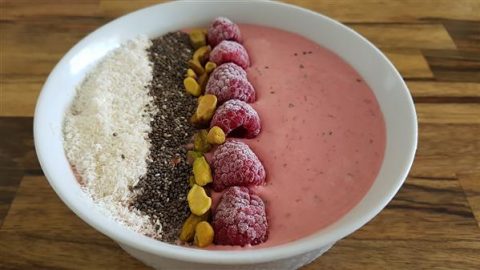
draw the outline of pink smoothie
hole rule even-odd
[[[384,155],[386,136],[384,120],[378,104],[374,95],[369,87],[355,70],[334,53],[299,35],[271,28],[244,24],[240,26],[244,41],[244,45],[249,53],[252,65],[247,71],[249,80],[256,89],[257,101],[252,105],[260,115],[263,130],[257,138],[246,141],[263,163],[267,173],[266,185],[254,188],[266,204],[269,226],[269,236],[268,241],[255,247],[261,248],[287,243],[310,235],[333,223],[342,217],[360,201],[370,188],[379,171]],[[214,246],[210,249],[237,249],[240,247]]]

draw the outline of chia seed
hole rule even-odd
[[[192,58],[193,51],[188,34],[181,32],[172,32],[152,41],[152,45],[148,51],[150,60],[153,64],[153,79],[149,87],[151,95],[157,108],[156,112],[152,117],[151,125],[152,129],[148,136],[151,143],[150,155],[147,167],[147,173],[142,177],[134,188],[136,195],[131,205],[150,217],[154,224],[161,224],[156,230],[162,229],[160,240],[172,243],[176,241],[183,223],[190,213],[186,197],[189,190],[188,179],[192,172],[191,166],[186,161],[186,147],[194,133],[194,129],[190,123],[183,120],[189,118],[194,112],[196,105],[196,98],[184,94],[183,78],[187,70],[187,61]]]

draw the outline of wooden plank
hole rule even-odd
[[[0,170],[0,229],[7,214],[11,204],[16,194],[17,189],[23,176],[23,171],[16,169],[7,169],[5,168]]]
[[[4,68],[1,74],[6,77],[15,76],[20,76],[24,77],[29,75],[34,76],[38,76],[46,78],[55,65],[61,58],[63,55],[63,53],[50,54],[39,51],[30,53],[26,52],[12,52],[13,49],[6,48],[5,51],[10,56],[4,60]]]
[[[343,22],[422,22],[429,19],[436,19],[440,18],[447,19],[480,20],[480,15],[476,12],[480,7],[479,2],[474,0],[463,0],[454,2],[447,0],[434,0],[420,1],[410,0],[399,2],[384,0],[328,1],[294,0],[284,0],[283,2],[294,4],[300,6],[325,14]],[[118,16],[156,3],[167,2],[159,0],[138,0],[134,1],[124,0],[100,0],[100,5],[105,16]]]
[[[3,59],[1,74],[8,78],[12,76],[21,76],[25,77],[34,76],[40,76],[44,80],[54,66],[69,49],[83,37],[105,22],[105,19],[91,18],[77,18],[73,20],[67,20],[58,18],[47,18],[40,20],[36,20],[7,23],[0,24],[2,28],[2,33],[6,38],[2,40],[2,54],[8,56]]]
[[[477,223],[480,229],[480,170],[480,159],[477,159],[477,163],[473,169],[476,168],[476,172],[472,173],[472,172],[462,176],[459,180],[460,184],[461,184],[472,211],[476,219]],[[477,152],[477,158],[480,154],[480,152]]]
[[[476,124],[453,125],[451,124],[423,124],[421,123],[419,127],[419,146],[413,167],[410,173],[411,177],[427,180],[436,180],[441,179],[458,181],[464,192],[472,212],[479,224],[480,218],[480,158],[480,140],[478,139],[480,135],[480,125]]]
[[[480,51],[469,51],[447,50],[423,50],[422,52],[426,58],[435,76],[438,81],[449,81],[472,82],[480,82]]]
[[[410,173],[411,178],[422,179],[428,181],[434,181],[439,184],[439,179],[458,182],[466,196],[471,211],[475,217],[478,225],[480,225],[480,158],[480,140],[478,140],[480,133],[480,125],[476,124],[459,125],[445,124],[420,124],[419,133],[419,146],[413,167]]]
[[[349,26],[364,36],[380,48],[421,49],[457,49],[455,44],[442,24],[349,24]]]
[[[19,188],[18,193],[5,221],[4,225],[0,230],[0,268],[5,269],[43,269],[47,268],[58,269],[148,269],[143,265],[131,257],[122,250],[111,240],[94,230],[78,218],[61,202],[43,177],[25,177]]]
[[[399,192],[386,208],[374,219],[366,226],[354,234],[349,238],[362,240],[428,241],[434,239],[438,241],[478,241],[480,238],[478,227],[467,200],[460,184],[457,180],[449,179],[426,179],[409,177]],[[444,225],[449,223],[449,227]]]
[[[384,49],[383,51],[390,60],[395,66],[403,77],[407,79],[420,79],[433,78],[433,74],[429,67],[429,66],[425,59],[419,50],[394,50]]]
[[[170,2],[166,0],[137,0],[133,1],[127,0],[100,0],[100,9],[103,16],[110,17],[117,17],[136,10],[149,6],[156,4],[167,2]]]
[[[85,16],[85,17],[98,15],[98,0],[35,0],[34,5],[31,0],[0,0],[0,7],[2,10],[2,20],[20,20],[31,17],[41,17],[64,16],[73,16],[71,17]]]
[[[70,230],[81,231],[85,234],[91,235],[95,235],[94,231],[61,202],[48,183],[44,176],[25,176],[22,180],[16,196],[5,221],[1,229],[3,231],[54,231],[65,232]],[[43,207],[38,207],[40,205]]]
[[[2,95],[0,109],[0,116],[21,116],[32,117],[34,113],[35,106],[37,98],[42,86],[42,83],[34,82],[28,82],[8,81],[2,83]]]
[[[417,115],[420,123],[453,124],[480,124],[480,104],[428,104],[423,103],[419,104],[416,104]]]
[[[59,232],[51,231],[22,232],[12,231],[0,231],[0,266],[3,269],[150,269],[137,260],[133,258],[123,251],[112,241],[100,235],[94,237],[82,234],[84,231],[72,231]]]
[[[454,40],[458,48],[461,50],[475,51],[480,52],[479,40],[480,34],[480,21],[456,20],[444,20],[442,22],[445,27],[450,34],[450,35]]]
[[[478,242],[455,241],[455,242],[430,241],[386,240],[382,241],[360,240],[356,240],[350,238],[340,241],[329,251],[313,263],[300,269],[305,270],[328,269],[366,269],[379,270],[390,269],[394,270],[415,269],[428,269],[449,270],[454,269],[477,270],[480,263],[478,258],[479,246]],[[404,215],[409,215],[408,210]],[[448,226],[448,223],[441,225]]]
[[[472,0],[453,1],[443,0],[429,0],[420,2],[412,0],[403,1],[398,3],[385,0],[331,1],[288,0],[283,2],[291,3],[311,9],[345,22],[421,22],[430,19],[479,20],[480,16],[474,11],[480,8],[478,1]],[[134,10],[165,1],[159,0],[138,0],[134,1],[124,0],[65,0],[61,1],[43,0],[36,1],[37,6],[32,6],[28,0],[2,0],[0,6],[6,11],[3,19],[22,19],[27,17],[50,16],[99,16],[99,4],[103,15],[110,16],[118,16]]]
[[[454,2],[447,0],[434,0],[420,1],[410,0],[399,2],[384,0],[330,1],[292,0],[284,0],[284,2],[304,7],[321,13],[343,22],[353,23],[366,22],[403,22],[407,23],[418,22],[423,22],[427,20],[447,19],[468,20],[480,20],[480,16],[474,9],[480,9],[479,2],[474,0],[463,0]],[[134,1],[124,0],[100,0],[100,6],[102,10],[102,15],[112,17],[119,16],[135,10],[141,8],[158,3],[167,2],[160,0],[138,0]]]
[[[1,144],[0,153],[0,170],[9,169],[32,170],[36,170],[41,169],[37,159],[34,148],[32,129],[33,122],[33,118],[15,117],[0,117],[0,140]]]
[[[480,83],[448,82],[424,81],[407,81],[407,84],[411,92],[414,97],[467,97],[476,98],[480,97]]]
[[[453,171],[457,173],[454,177],[458,177],[458,173],[471,171],[479,161],[478,157],[480,154],[480,142],[478,135],[480,132],[480,125],[468,123],[470,124],[440,123],[427,123],[420,118],[419,129],[419,147],[417,151],[414,169],[418,169],[416,165],[420,166],[437,165],[438,163],[438,168],[427,167],[432,172],[436,171],[440,172],[444,171],[449,172]],[[430,108],[430,106],[444,108],[443,104],[439,105],[435,104],[424,104]],[[443,161],[455,160],[455,162],[451,162],[449,166],[445,167]],[[423,158],[429,158],[428,162],[424,161]],[[480,171],[480,166],[476,168]],[[449,176],[448,173],[443,176]]]
[[[385,0],[360,0],[350,1],[346,0],[328,1],[294,0],[282,0],[282,1],[304,7],[319,12],[343,22],[423,22],[429,20],[434,20],[439,18],[457,20],[480,20],[480,14],[476,11],[480,10],[480,2],[476,0],[462,0],[458,1],[442,0],[424,0],[420,1],[412,0],[395,1]]]

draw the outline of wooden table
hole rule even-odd
[[[480,0],[410,0],[402,1],[380,0],[320,1],[291,0],[289,2],[320,12],[347,24],[377,45],[392,60],[407,82],[415,101],[419,119],[419,146],[413,168],[404,186],[385,210],[360,230],[340,241],[327,253],[303,269],[480,269]],[[0,181],[0,269],[146,269],[143,265],[120,249],[115,243],[88,226],[63,205],[46,181],[35,155],[32,134],[32,117],[37,96],[46,77],[65,52],[80,39],[99,26],[127,12],[158,2],[151,0],[0,0],[1,12]]]

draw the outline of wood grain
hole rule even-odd
[[[418,118],[421,123],[453,124],[480,124],[480,104],[474,103],[476,104],[417,104],[416,109]]]
[[[467,51],[449,50],[424,50],[423,53],[427,60],[436,78],[441,81],[449,81],[472,82],[480,82],[480,51],[473,51],[465,50]]]
[[[133,10],[135,10],[159,3],[167,2],[169,1],[162,0],[158,1],[154,0],[138,0],[134,1],[124,0],[100,0],[100,9],[105,16],[113,17],[117,17],[125,14]]]
[[[454,40],[458,48],[462,50],[473,51],[480,51],[480,47],[478,45],[480,38],[480,21],[460,20],[444,20],[443,23],[448,32],[450,33]]]
[[[107,20],[99,18],[82,17],[68,20],[61,17],[50,17],[39,20],[31,18],[16,22],[5,22],[0,24],[2,34],[7,37],[2,44],[2,55],[7,55],[9,56],[2,60],[2,73],[7,81],[13,79],[20,79],[30,81],[42,82],[62,56],[78,41]]]
[[[0,229],[2,226],[5,218],[10,208],[12,202],[15,197],[18,186],[23,176],[23,170],[3,168],[0,171],[0,180],[1,178],[0,185]]]
[[[465,193],[467,200],[476,219],[478,225],[480,228],[480,174],[479,170],[480,166],[480,162],[477,158],[477,161],[473,168],[477,168],[475,172],[468,173],[462,176],[459,181]],[[480,154],[480,151],[476,151],[475,153]],[[480,133],[480,128],[476,130]]]
[[[421,49],[454,49],[457,47],[445,28],[442,24],[350,24],[348,25],[371,41],[377,46],[381,48]]]
[[[408,81],[407,84],[411,92],[414,97],[459,97],[476,98],[480,97],[480,83],[449,82],[421,81]]]
[[[401,1],[379,0],[348,0],[330,1],[286,0],[291,3],[322,13],[347,24],[369,39],[387,55],[405,79],[415,101],[419,124],[419,142],[414,164],[405,184],[388,206],[375,218],[355,233],[340,241],[327,253],[302,269],[480,269],[480,165],[480,1],[476,0],[407,0]],[[124,252],[112,241],[93,229],[78,218],[61,202],[45,180],[34,151],[32,129],[32,119],[36,99],[47,75],[60,58],[80,39],[104,23],[133,10],[164,1],[149,0],[0,0],[0,250],[0,269],[148,269]]]
[[[2,20],[18,20],[23,18],[42,17],[56,17],[73,16],[88,17],[99,14],[98,4],[98,0],[37,0],[33,1],[29,0],[0,0],[0,6],[3,10],[2,15]]]
[[[58,198],[48,184],[43,176],[39,177],[27,177],[23,178],[16,197],[11,207],[8,215],[0,231],[0,265],[6,268],[25,269],[146,269],[143,265],[122,251],[114,242],[91,228],[72,213]]]
[[[411,0],[396,1],[384,0],[354,0],[322,1],[300,0],[286,0],[285,2],[297,5],[319,12],[343,22],[350,23],[376,23],[380,22],[407,23],[420,23],[425,21],[439,19],[465,20],[480,21],[480,14],[476,11],[480,10],[480,2],[473,0],[452,1],[446,0],[425,0],[421,1]]]
[[[434,77],[432,72],[426,60],[420,50],[405,49],[401,50],[397,49],[387,49],[383,51],[389,59],[395,66],[401,74],[405,79],[430,79]]]
[[[25,116],[32,117],[33,115],[37,97],[42,86],[42,83],[38,82],[25,82],[22,80],[13,80],[4,82],[2,86],[2,94],[0,108],[0,116]]]
[[[304,7],[321,13],[346,23],[372,23],[383,22],[420,23],[426,20],[439,18],[457,20],[480,20],[480,15],[475,11],[480,9],[480,3],[475,0],[463,0],[459,1],[441,0],[426,0],[422,1],[410,0],[405,0],[401,2],[386,0],[357,0],[323,1],[301,0],[284,0],[284,2]],[[103,13],[109,16],[120,16],[130,11],[165,1],[147,0],[100,0],[100,6]]]

